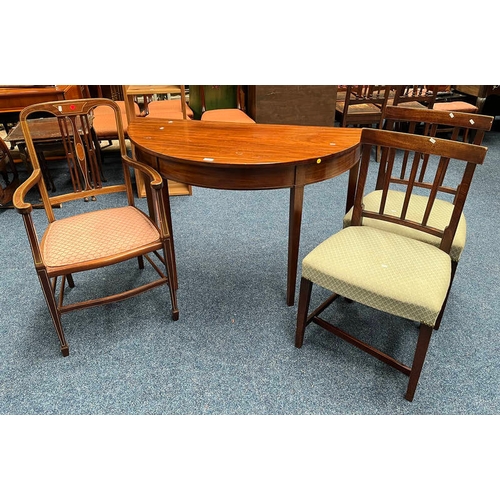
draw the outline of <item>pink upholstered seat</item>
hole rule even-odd
[[[158,171],[129,157],[122,125],[125,116],[123,103],[101,98],[86,98],[36,104],[24,108],[19,117],[33,169],[31,176],[14,192],[13,203],[18,212],[22,214],[36,270],[59,340],[62,354],[67,357],[69,350],[61,319],[62,314],[72,311],[120,301],[160,286],[168,286],[172,307],[172,319],[177,321],[179,314],[176,295],[177,282],[173,244],[164,202],[163,181]],[[31,116],[39,113],[50,114],[57,123],[64,148],[71,185],[65,180],[58,183],[57,192],[48,192],[35,149]],[[102,177],[99,146],[93,128],[97,117],[98,124],[115,123],[106,132],[115,131],[119,150],[113,172],[114,185]],[[147,200],[142,211],[135,203],[132,181],[132,171],[141,175],[149,189],[145,189]],[[44,209],[46,218],[32,217],[33,207],[27,195],[36,185],[41,201],[40,209]],[[92,285],[92,292],[65,299],[67,288],[74,288],[78,280],[82,288]],[[131,260],[137,260],[138,268],[142,270],[147,262],[153,272],[144,274],[141,279],[135,279]],[[126,284],[115,279],[116,273],[133,272]],[[101,268],[104,278],[87,273],[87,280],[81,274]],[[112,266],[120,263],[123,267],[113,271]],[[53,210],[63,203],[64,209]],[[107,196],[110,201],[101,203]]]
[[[152,101],[148,103],[148,116],[154,118],[177,119],[183,119],[182,104],[180,99],[170,99],[164,100]],[[193,110],[186,105],[186,115],[188,119],[192,119],[194,115]]]
[[[229,122],[252,123],[256,122],[240,109],[218,109],[205,111],[200,119],[203,121],[210,121]]]
[[[456,112],[477,113],[478,107],[472,104],[468,103],[464,101],[452,101],[448,102],[435,102],[433,109],[443,111]]]
[[[87,268],[93,262],[110,260],[123,260],[123,255],[130,259],[130,253],[149,245],[156,244],[161,245],[159,232],[148,217],[134,206],[125,206],[80,214],[55,221],[48,226],[41,243],[42,258],[50,272],[55,272],[57,268],[64,267],[66,272],[77,272]]]

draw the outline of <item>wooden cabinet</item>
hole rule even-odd
[[[258,123],[328,126],[334,126],[337,85],[249,85],[247,89],[247,113]]]
[[[82,85],[39,85],[37,86],[0,86],[0,124],[1,122],[7,132],[9,128],[9,123],[16,123],[18,120],[19,112],[27,106],[33,104],[44,102],[67,99],[77,99],[82,97]]]

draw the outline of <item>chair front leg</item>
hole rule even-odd
[[[58,308],[56,298],[54,295],[53,287],[45,269],[39,269],[37,272],[48,308],[61,345],[61,352],[63,356],[69,356],[69,347],[66,341],[61,320],[61,315]]]
[[[302,347],[303,343],[305,329],[307,321],[307,316],[309,308],[310,301],[312,288],[313,283],[309,280],[303,277],[301,279],[299,297],[298,309],[297,318],[297,324],[295,340],[295,346],[298,348]]]
[[[433,331],[433,327],[427,325],[421,324],[416,349],[411,369],[409,381],[405,397],[409,402],[413,401],[414,396],[424,362],[431,337]]]

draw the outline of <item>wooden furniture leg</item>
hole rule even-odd
[[[289,231],[288,254],[287,296],[287,305],[292,306],[294,303],[298,262],[298,257],[300,238],[300,232],[303,206],[304,190],[304,186],[295,186],[290,189]]]

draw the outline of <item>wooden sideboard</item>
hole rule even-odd
[[[82,97],[82,86],[78,85],[49,85],[27,86],[4,86],[0,85],[0,121],[6,130],[8,130],[8,123],[18,122],[18,113],[27,106],[33,104],[57,100],[68,99],[77,99]]]
[[[16,86],[4,87],[0,86],[0,112],[19,112],[27,106],[31,104],[55,100],[68,99],[76,99],[82,97],[82,93],[81,86],[77,85],[52,85],[50,86]]]

